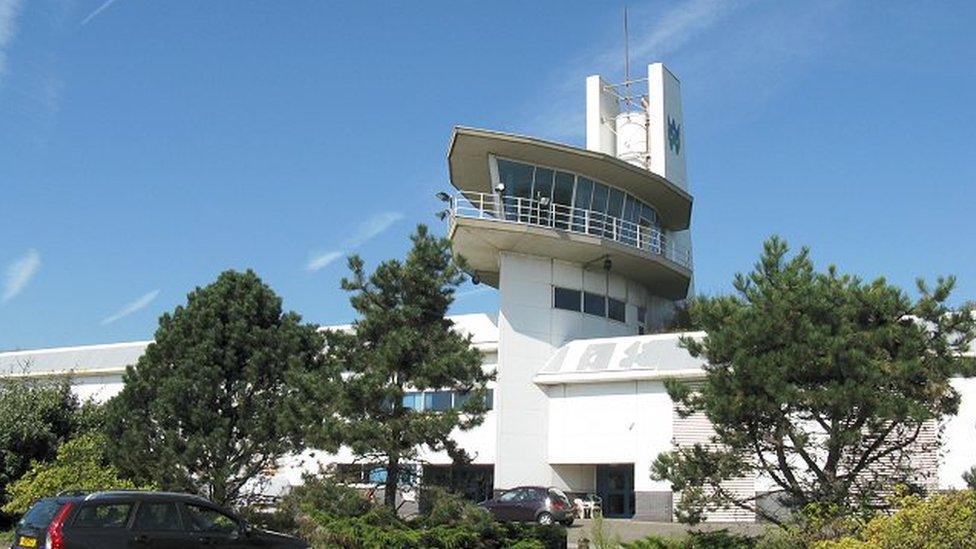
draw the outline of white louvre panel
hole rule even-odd
[[[673,414],[673,422],[674,444],[678,447],[685,447],[700,444],[716,447],[711,441],[714,431],[710,422],[703,413],[696,413],[684,418],[679,415],[676,408]],[[707,522],[750,522],[755,520],[755,513],[736,507],[730,507],[706,511],[705,518]],[[722,484],[724,489],[742,498],[752,498],[755,493],[755,479],[750,477],[730,479]],[[680,493],[676,496],[680,499]]]

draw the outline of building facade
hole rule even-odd
[[[485,369],[496,371],[491,408],[483,425],[456,437],[474,459],[464,472],[473,494],[483,496],[497,490],[524,485],[555,486],[572,493],[601,495],[605,515],[660,521],[673,520],[673,494],[669,484],[650,479],[650,465],[658,454],[682,445],[708,442],[712,432],[704,416],[679,417],[664,387],[664,379],[701,380],[704,366],[679,346],[679,336],[700,337],[704,334],[659,333],[669,324],[677,305],[693,291],[691,215],[693,201],[689,189],[679,80],[661,63],[648,66],[647,77],[613,86],[597,75],[586,79],[586,149],[491,130],[457,127],[452,136],[447,160],[455,195],[448,197],[449,233],[455,252],[467,258],[474,280],[497,289],[501,301],[497,313],[455,316],[453,320],[483,354]],[[0,353],[0,377],[70,377],[78,397],[105,400],[119,391],[125,366],[136,363],[149,341],[118,344]],[[927,462],[936,488],[960,487],[962,473],[976,462],[976,446],[971,443],[976,425],[976,379],[957,379],[953,383],[963,396],[960,414],[946,422],[941,453]],[[279,492],[301,481],[301,473],[329,465],[356,467],[350,453],[325,454],[310,451],[287,458],[273,476],[270,490]],[[408,393],[404,401],[413,407],[438,410],[456,405],[456,395],[446,392]],[[444,454],[424,454],[417,467],[423,478],[433,481],[450,474],[451,460]],[[760,478],[730,480],[729,489],[748,496],[771,489]],[[713,510],[708,518],[714,521],[754,520],[742,510]],[[363,470],[363,481],[378,481],[382,471]]]

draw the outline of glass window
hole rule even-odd
[[[593,182],[583,177],[578,177],[576,182],[573,205],[575,209],[573,222],[575,231],[580,232],[587,232],[589,223],[589,216],[587,212],[591,204],[593,188]]]
[[[564,172],[556,172],[553,193],[553,199],[554,223],[556,227],[566,229],[572,221],[571,216],[571,209],[573,202],[573,195],[575,176],[572,174]]]
[[[605,185],[598,183],[594,183],[593,197],[590,209],[591,211],[591,218],[588,232],[591,234],[602,235],[604,231],[605,224],[607,203],[609,190]]]
[[[430,411],[443,411],[450,410],[452,406],[452,393],[449,391],[424,392],[424,409]]]
[[[608,317],[621,322],[625,322],[625,313],[626,307],[624,302],[620,300],[612,298],[608,298],[607,302],[608,306]]]
[[[465,404],[472,396],[472,392],[457,391],[454,396],[454,408],[459,409],[463,408]],[[493,391],[487,388],[485,396],[485,407],[486,411],[492,409],[493,401]]]
[[[516,501],[516,497],[519,496],[520,490],[516,489],[517,490],[511,490],[502,494],[498,497],[498,501],[503,502],[512,502]]]
[[[141,502],[137,510],[135,518],[133,528],[137,530],[168,531],[166,530],[182,530],[182,525],[178,510],[174,503],[160,502]]]
[[[107,504],[88,505],[79,510],[78,514],[73,523],[73,527],[86,528],[122,528],[126,524],[133,505],[130,503],[105,503]]]
[[[600,316],[606,316],[606,300],[605,296],[588,292],[584,292],[584,312],[588,314]]]
[[[189,523],[189,530],[196,532],[230,534],[238,531],[238,525],[236,521],[227,515],[213,508],[192,504],[187,504],[186,506]]]
[[[403,396],[402,404],[404,408],[415,410],[421,410],[423,401],[422,394],[418,392],[406,392]]]
[[[553,304],[554,308],[574,311],[580,311],[581,307],[581,291],[559,287],[553,287]]]
[[[499,180],[504,186],[503,196],[506,219],[515,220],[524,217],[527,221],[528,209],[521,213],[520,203],[516,198],[531,198],[534,166],[502,159],[497,159],[497,163],[499,175]]]
[[[624,192],[614,188],[609,188],[609,193],[607,215],[610,216],[619,218],[623,217]]]
[[[646,324],[647,320],[646,319],[647,312],[646,307],[641,306],[637,308],[637,320],[639,324]]]
[[[536,211],[532,213],[533,217],[532,222],[541,224],[548,225],[550,221],[550,206],[552,198],[552,192],[554,172],[550,169],[544,168],[536,168],[535,173],[535,182],[532,196],[535,201],[534,205]]]
[[[52,499],[43,499],[34,504],[20,522],[21,525],[35,527],[39,529],[46,529],[54,517],[60,509],[62,504]]]

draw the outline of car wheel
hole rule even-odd
[[[564,526],[568,527],[572,526],[574,522],[574,518],[569,518],[561,522]]]
[[[537,518],[537,522],[541,525],[551,525],[554,523],[554,519],[553,515],[547,512],[544,512],[539,514]]]

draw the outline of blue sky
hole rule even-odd
[[[403,253],[411,227],[423,221],[443,232],[433,193],[448,187],[445,156],[452,125],[462,124],[524,133],[582,145],[585,75],[598,72],[618,80],[622,72],[621,2],[151,2],[143,0],[0,0],[0,348],[12,349],[151,338],[158,315],[182,302],[187,292],[228,268],[253,268],[283,296],[287,307],[318,323],[346,322],[353,316],[339,285],[348,252],[360,252],[370,264]],[[764,238],[774,233],[812,247],[815,260],[867,277],[881,276],[912,290],[916,276],[958,275],[957,301],[976,298],[976,153],[976,39],[972,35],[974,3],[689,1],[630,3],[631,55],[635,66],[662,59],[682,80],[689,176],[695,200],[693,223],[697,290],[713,294],[728,291],[733,273],[751,268]],[[493,290],[466,287],[455,306],[457,312],[490,311],[498,306]]]

